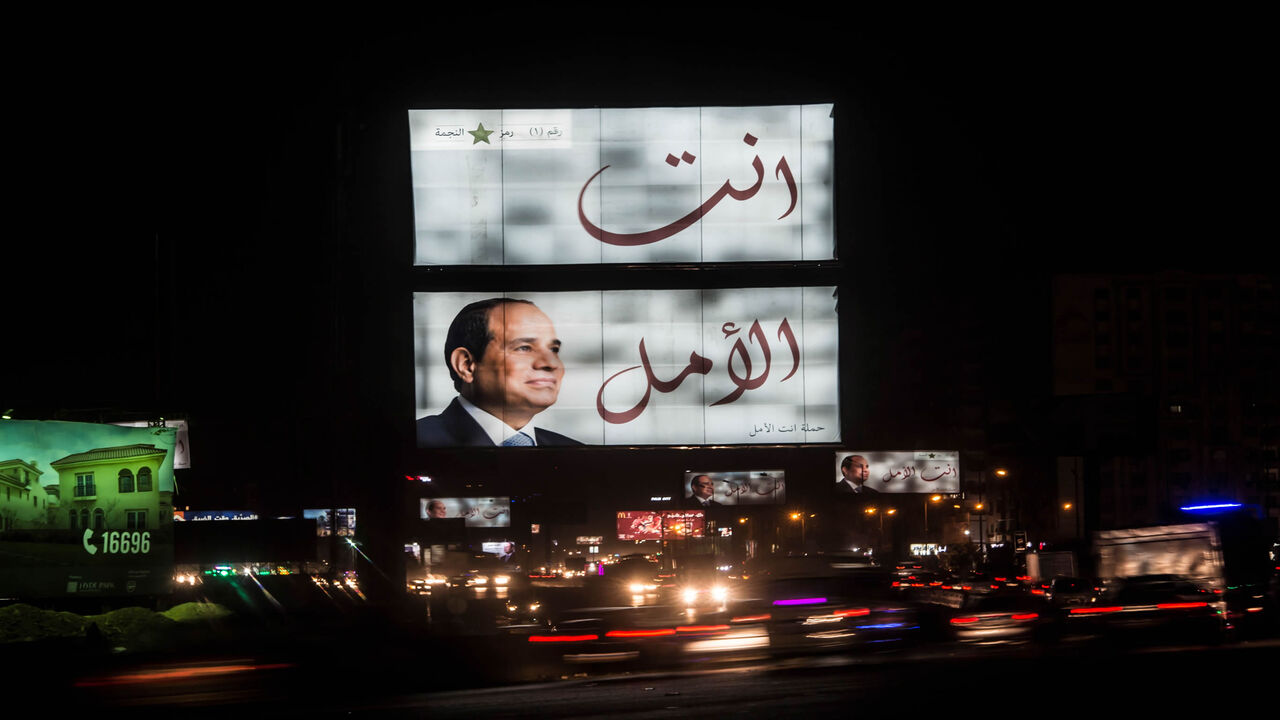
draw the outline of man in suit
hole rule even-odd
[[[419,447],[581,445],[577,440],[531,425],[533,417],[556,403],[565,368],[558,355],[561,343],[550,319],[529,300],[494,298],[466,305],[453,320],[446,336],[445,359],[458,396],[439,414],[418,419],[417,429]]]
[[[851,455],[843,459],[841,466],[842,479],[837,482],[837,491],[841,493],[858,494],[878,494],[877,490],[865,484],[869,478],[869,465],[866,459],[860,455]]]
[[[714,491],[714,481],[707,475],[701,474],[693,477],[690,482],[691,497],[686,502],[686,508],[697,509],[722,506],[721,504],[713,499]]]

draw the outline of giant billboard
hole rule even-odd
[[[838,443],[837,321],[833,286],[765,288],[551,292],[498,295],[487,293],[415,293],[414,299],[417,435],[419,447],[522,445],[708,445]]]
[[[0,595],[22,598],[69,596],[148,595],[172,591],[174,460],[177,428],[132,428],[98,424],[0,420]]]
[[[489,265],[639,263],[685,263],[832,259],[834,255],[834,136],[831,104],[781,106],[553,109],[440,109],[408,111],[414,207],[416,265]]]
[[[854,451],[842,450],[835,454],[835,490],[841,494],[915,493],[959,493],[959,451]]]

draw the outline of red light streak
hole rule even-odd
[[[292,664],[278,663],[274,664],[242,664],[209,666],[160,671],[132,673],[76,682],[76,687],[87,687],[136,684],[157,681],[189,679],[204,676],[228,674],[258,670],[278,669],[292,667]]]
[[[1070,610],[1070,614],[1077,615],[1106,613],[1123,611],[1123,606],[1107,606],[1108,607],[1073,608]]]
[[[599,639],[597,634],[586,634],[584,635],[535,635],[529,636],[528,641],[537,643],[552,642],[577,642],[590,641]]]
[[[766,621],[771,619],[771,614],[767,613],[765,614],[736,617],[732,618],[731,622],[736,623],[756,622],[761,621]]]
[[[867,608],[856,608],[852,609],[840,610],[833,613],[835,616],[848,617],[855,617],[866,616],[870,614],[870,610]]]
[[[1038,618],[1038,613],[1027,613],[1025,614],[1016,614],[1012,615],[1012,619],[1021,621],[1024,620],[1032,620]]]
[[[977,622],[981,619],[977,617],[960,617],[956,618],[952,618],[950,622],[953,624],[968,624]]]
[[[1162,610],[1175,609],[1187,609],[1208,607],[1208,603],[1204,602],[1186,602],[1182,603],[1167,603],[1157,604],[1157,608]]]
[[[730,629],[730,625],[697,625],[693,626],[677,626],[676,632],[684,633],[711,632],[725,631]]]
[[[605,637],[631,638],[640,637],[648,637],[669,636],[676,635],[676,630],[667,628],[669,629],[641,630],[616,630],[607,632]]]

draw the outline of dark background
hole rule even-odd
[[[509,10],[456,7],[425,18],[104,18],[72,28],[36,31],[11,91],[13,179],[19,187],[4,261],[7,344],[0,403],[18,418],[90,420],[182,415],[191,421],[193,465],[175,505],[279,511],[357,504],[375,526],[388,527],[398,514],[404,473],[437,472],[448,482],[485,481],[494,495],[520,481],[561,498],[587,483],[647,496],[637,485],[691,468],[829,470],[831,449],[753,448],[725,452],[595,449],[530,456],[418,452],[412,445],[410,292],[476,280],[514,290],[538,282],[524,269],[476,271],[413,270],[406,109],[420,107],[542,107],[836,103],[839,262],[821,266],[654,270],[657,284],[752,282],[780,271],[841,285],[843,427],[846,444],[882,448],[959,447],[953,415],[959,376],[979,378],[986,402],[1033,429],[1039,402],[1049,394],[1050,277],[1060,272],[1187,270],[1251,271],[1274,268],[1274,232],[1256,224],[1271,166],[1260,126],[1268,119],[1260,22],[1246,17],[960,13],[836,19],[809,7],[778,8],[632,17],[520,16]],[[570,269],[552,280],[607,287],[620,276]]]

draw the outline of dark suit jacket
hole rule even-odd
[[[456,397],[441,414],[420,418],[417,422],[417,443],[419,447],[493,447],[494,443],[483,429],[462,406]],[[582,443],[560,434],[539,428],[533,428],[535,440],[538,446],[567,446],[582,445]]]
[[[706,506],[705,506],[692,496],[684,500],[684,509],[703,509],[706,507],[721,507],[722,504],[714,500],[709,500]]]
[[[864,484],[860,493],[851,488],[849,483],[842,478],[837,484],[837,493],[861,495],[870,494],[879,494],[879,491],[871,487],[867,484]]]

